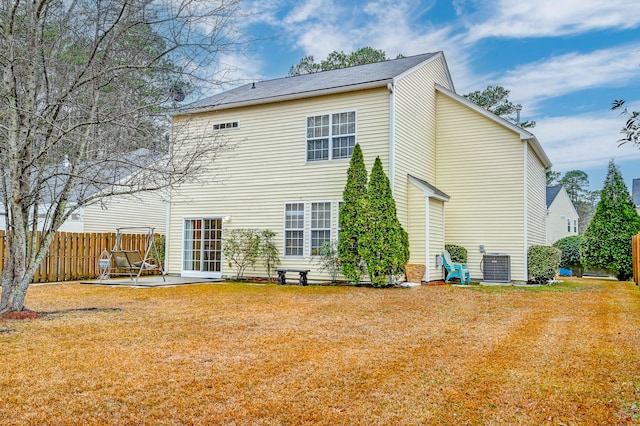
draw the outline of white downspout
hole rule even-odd
[[[170,231],[169,233],[170,228],[171,200],[171,189],[169,186],[167,189],[166,211],[165,226],[165,256],[163,268],[163,272],[167,275],[168,267],[169,239]]]
[[[387,87],[389,91],[390,95],[389,130],[389,175],[390,185],[394,193],[395,169],[395,110],[394,87],[394,83],[388,83]]]
[[[529,237],[528,210],[528,141],[525,139],[524,148],[524,215],[524,278],[525,284],[528,280],[528,235]]]
[[[426,281],[429,282],[431,281],[431,270],[432,266],[430,250],[430,198],[427,196],[424,197],[425,203],[425,245],[426,245],[425,249],[426,257],[425,261],[426,271]]]
[[[441,223],[442,228],[441,232],[442,238],[442,249],[444,249],[444,247],[446,240],[446,234],[445,236],[446,228],[446,219],[445,214],[446,212],[444,203],[441,203],[441,214],[442,218]],[[444,274],[443,267],[440,267],[440,274],[443,280],[444,280]]]

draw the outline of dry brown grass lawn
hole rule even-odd
[[[418,288],[377,290],[370,288],[225,284],[143,289],[65,284],[31,287],[27,307],[37,311],[58,311],[37,319],[0,321],[0,425],[190,424],[251,425],[508,425],[605,425],[640,424],[640,291],[634,284],[591,280],[578,280],[548,288],[423,286]]]

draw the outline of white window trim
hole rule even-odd
[[[309,255],[312,257],[316,257],[319,255],[313,253],[312,239],[314,230],[318,231],[319,230],[323,231],[327,230],[330,232],[330,236],[329,240],[330,242],[334,240],[334,233],[333,229],[334,223],[333,217],[334,207],[334,202],[330,200],[316,200],[309,202],[309,234],[308,238],[309,242]],[[312,225],[313,208],[313,204],[318,204],[321,203],[329,203],[329,228],[313,228]]]
[[[221,251],[221,272],[198,271],[188,270],[184,269],[184,260],[185,240],[184,235],[185,229],[185,225],[188,220],[222,220],[222,232],[221,237],[224,241],[224,220],[223,216],[215,215],[210,215],[196,216],[190,215],[188,216],[182,216],[182,224],[180,238],[181,242],[180,263],[180,274],[181,276],[209,278],[221,278],[224,271],[225,260],[223,252]]]
[[[304,256],[306,245],[306,223],[307,207],[307,203],[303,201],[288,201],[283,204],[283,210],[282,208],[283,216],[283,238],[282,242],[283,252],[283,258],[304,258]],[[291,229],[292,230],[303,230],[302,243],[302,255],[293,255],[287,254],[287,230],[289,230],[286,226],[287,217],[286,212],[287,205],[292,204],[303,204],[303,228]]]
[[[322,163],[334,161],[350,161],[351,157],[335,159],[333,157],[333,152],[332,115],[337,114],[353,112],[355,115],[355,123],[354,121],[355,130],[353,134],[354,138],[354,148],[358,141],[357,135],[358,133],[358,110],[354,108],[345,110],[308,114],[305,118],[305,135],[304,139],[305,145],[304,153],[305,157],[305,163],[309,164]],[[329,115],[329,134],[327,137],[329,141],[328,152],[328,160],[314,160],[312,161],[308,160],[308,142],[309,138],[307,136],[307,122],[310,117],[324,116],[325,115]],[[344,135],[339,135],[335,137],[340,137]]]

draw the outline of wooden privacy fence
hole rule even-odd
[[[116,233],[77,233],[57,232],[51,244],[47,254],[36,271],[33,281],[35,283],[63,281],[68,281],[97,278],[100,273],[98,265],[98,259],[101,253],[105,249],[111,250],[114,246],[116,239]],[[147,234],[122,234],[121,249],[126,250],[138,250],[144,255]],[[7,257],[7,253],[4,236],[6,231],[0,229],[0,273],[3,268]],[[153,271],[146,271],[142,274],[158,273]],[[36,237],[40,240],[40,231]]]
[[[633,275],[634,281],[636,285],[640,284],[640,232],[638,234],[632,237],[632,253],[633,271]]]

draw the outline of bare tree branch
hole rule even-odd
[[[23,309],[25,295],[36,268],[46,253],[53,234],[76,209],[102,201],[107,197],[138,194],[180,184],[212,172],[216,156],[231,147],[211,134],[189,135],[180,126],[170,129],[167,112],[175,106],[172,98],[177,88],[191,99],[203,88],[218,84],[219,56],[242,48],[244,41],[234,26],[240,15],[239,0],[0,0],[0,163],[2,167],[1,198],[7,225],[6,243],[9,258],[3,271],[0,311]],[[42,228],[42,240],[35,240],[38,226]]]

